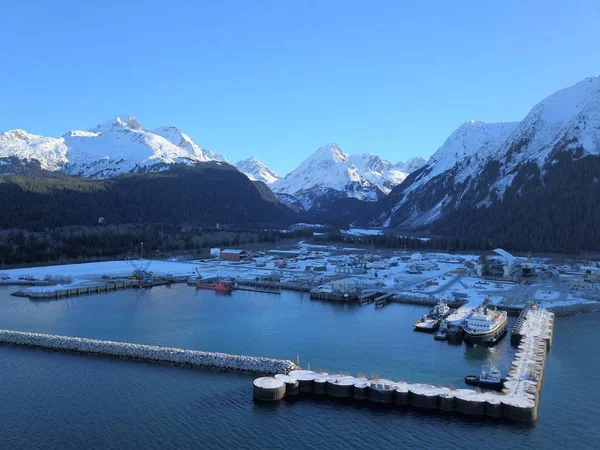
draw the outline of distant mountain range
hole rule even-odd
[[[524,250],[576,251],[581,248],[600,249],[600,77],[592,77],[554,93],[533,107],[522,121],[505,123],[464,122],[427,161],[420,157],[395,164],[368,153],[346,154],[334,143],[318,149],[289,174],[281,178],[255,157],[239,162],[234,167],[248,176],[244,189],[258,190],[260,199],[271,204],[259,218],[267,217],[266,211],[289,218],[299,214],[314,220],[332,220],[349,224],[428,231],[438,235],[474,238]],[[162,172],[172,167],[203,165],[203,173],[225,180],[237,173],[224,156],[202,148],[175,126],[146,131],[133,117],[116,118],[88,131],[74,130],[58,138],[32,135],[21,129],[0,133],[0,173],[17,176],[22,184],[24,174],[39,177],[58,172],[77,178],[108,179],[118,175]],[[219,203],[227,208],[228,196],[219,195]],[[206,211],[205,218],[218,216]],[[227,217],[236,217],[230,210]]]
[[[5,132],[0,135],[0,173],[19,173],[18,162],[27,167],[38,161],[41,169],[51,171],[60,171],[73,176],[102,179],[129,173],[145,173],[166,170],[170,165],[183,163],[189,165],[211,161],[229,163],[227,158],[210,150],[201,148],[192,138],[173,125],[149,130],[142,127],[134,116],[114,118],[89,130],[72,130],[59,138],[34,135],[20,129]],[[374,155],[364,153],[348,156],[333,143],[319,149],[295,170],[282,179],[255,156],[236,163],[235,167],[254,181],[260,181],[271,186],[276,193],[289,197],[288,201],[309,209],[318,197],[352,197],[373,201],[386,194],[412,171],[424,165],[425,159],[415,158],[396,166]]]

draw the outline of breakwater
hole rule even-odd
[[[529,305],[521,315],[520,321],[514,332],[519,333],[518,351],[512,363],[502,392],[481,392],[470,389],[453,389],[420,383],[395,382],[390,380],[371,380],[339,374],[332,375],[305,370],[295,370],[288,372],[285,378],[280,376],[259,378],[254,381],[253,392],[255,400],[266,401],[277,401],[289,396],[326,396],[385,404],[413,407],[432,411],[453,412],[471,416],[486,416],[492,418],[531,423],[536,421],[547,351],[551,348],[554,322],[554,313]]]
[[[0,330],[0,344],[38,348],[57,351],[143,361],[164,364],[187,366],[211,370],[265,374],[287,373],[298,368],[295,364],[288,360],[257,357],[156,346],[73,337],[6,330]]]

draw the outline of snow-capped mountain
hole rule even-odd
[[[9,158],[17,158],[28,162],[33,161],[39,161],[42,169],[53,171],[58,170],[64,166],[67,162],[67,153],[68,149],[62,138],[51,138],[31,134],[21,129],[4,132],[0,134],[0,159]]]
[[[187,151],[200,161],[215,161],[230,162],[227,158],[211,150],[203,149],[194,142],[191,137],[181,131],[177,127],[171,126],[163,127],[152,129],[151,132],[163,137],[173,144]]]
[[[488,124],[476,121],[470,121],[460,126],[433,155],[423,169],[393,190],[389,198],[384,201],[383,211],[374,222],[383,225],[400,225],[410,227],[421,227],[432,223],[460,207],[483,208],[503,201],[506,192],[518,197],[525,187],[537,183],[544,186],[546,174],[560,161],[576,161],[588,155],[600,155],[600,77],[586,78],[575,85],[552,94],[534,107],[521,122]]]
[[[272,188],[276,193],[291,195],[298,199],[305,209],[310,209],[319,198],[351,197],[368,201],[375,201],[381,197],[406,178],[407,174],[400,171],[392,164],[374,155],[363,153],[348,155],[341,150],[336,144],[329,144],[320,148],[305,160],[293,171],[273,184]]]
[[[401,172],[408,174],[414,172],[427,164],[427,160],[422,157],[413,157],[404,162],[400,162],[396,163],[395,167]]]
[[[37,160],[43,169],[54,171],[62,170],[72,175],[99,178],[113,177],[121,174],[163,170],[173,163],[193,164],[212,160],[227,161],[224,157],[213,152],[202,149],[188,136],[174,127],[166,127],[150,131],[144,129],[134,116],[124,118],[116,117],[89,130],[71,130],[60,138],[44,137],[30,134],[22,130],[13,130],[0,134],[0,159],[13,157],[26,161]]]
[[[253,156],[249,158],[238,162],[234,165],[238,170],[246,175],[250,180],[264,182],[265,184],[270,185],[280,179],[279,175],[273,171],[257,158]]]

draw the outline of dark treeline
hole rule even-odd
[[[306,237],[313,233],[302,229],[289,234],[274,230],[228,231],[212,229],[181,227],[159,224],[125,224],[121,225],[65,227],[43,231],[29,231],[20,229],[0,230],[0,265],[12,265],[28,263],[34,263],[94,260],[109,257],[128,257],[134,259],[140,257],[141,242],[144,243],[144,258],[163,257],[183,253],[199,257],[207,255],[210,247],[233,247],[266,243],[276,243],[289,238]]]
[[[378,248],[417,250],[433,250],[451,252],[474,251],[484,251],[496,248],[493,242],[486,239],[470,238],[469,239],[453,237],[435,237],[424,239],[418,237],[385,235],[363,236],[357,236],[345,235],[340,232],[330,232],[323,236],[315,237],[315,240],[344,243],[349,244],[365,244],[372,245]]]

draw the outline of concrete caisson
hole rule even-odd
[[[486,416],[496,418],[502,418],[502,405],[501,398],[498,394],[491,393],[487,395],[486,402]]]
[[[408,387],[410,403],[413,406],[423,409],[437,409],[439,404],[439,389],[433,385],[423,384],[413,384]]]
[[[306,370],[294,370],[289,372],[290,376],[295,379],[299,382],[299,389],[301,393],[308,393],[313,392],[313,380],[319,376],[316,372]]]
[[[319,376],[313,380],[313,393],[319,395],[326,395],[327,393],[327,385],[328,377],[326,376]]]
[[[368,382],[367,387],[367,395],[369,400],[375,403],[388,404],[394,403],[395,399],[396,386],[394,382],[390,380],[383,379],[379,379]]]
[[[327,383],[327,394],[332,397],[339,398],[353,398],[354,385],[356,381],[355,377],[349,376],[344,376],[340,377],[336,376],[329,376]]]
[[[282,380],[271,377],[262,377],[254,380],[253,387],[253,399],[261,401],[278,401],[284,398],[286,394],[286,383]]]
[[[361,400],[359,401],[365,400],[368,398],[367,387],[367,382],[363,381],[358,381],[360,382],[355,382],[353,390],[353,398],[356,400]]]
[[[394,402],[400,406],[404,406],[409,405],[409,396],[408,385],[405,383],[396,383],[395,386]]]
[[[525,398],[508,397],[502,399],[502,416],[506,419],[523,422],[534,422],[537,418],[537,406],[535,402]]]
[[[284,381],[286,388],[286,397],[293,397],[299,394],[299,382],[288,375],[282,374],[278,374],[273,377],[275,378]]]
[[[455,410],[460,413],[467,415],[478,416],[482,416],[486,414],[486,398],[485,394],[478,393],[472,390],[466,389],[460,389],[455,391],[454,395],[455,397]]]
[[[443,391],[439,393],[438,398],[438,406],[440,410],[446,412],[450,412],[455,410],[454,399],[454,395],[452,391],[448,389],[444,389]]]

